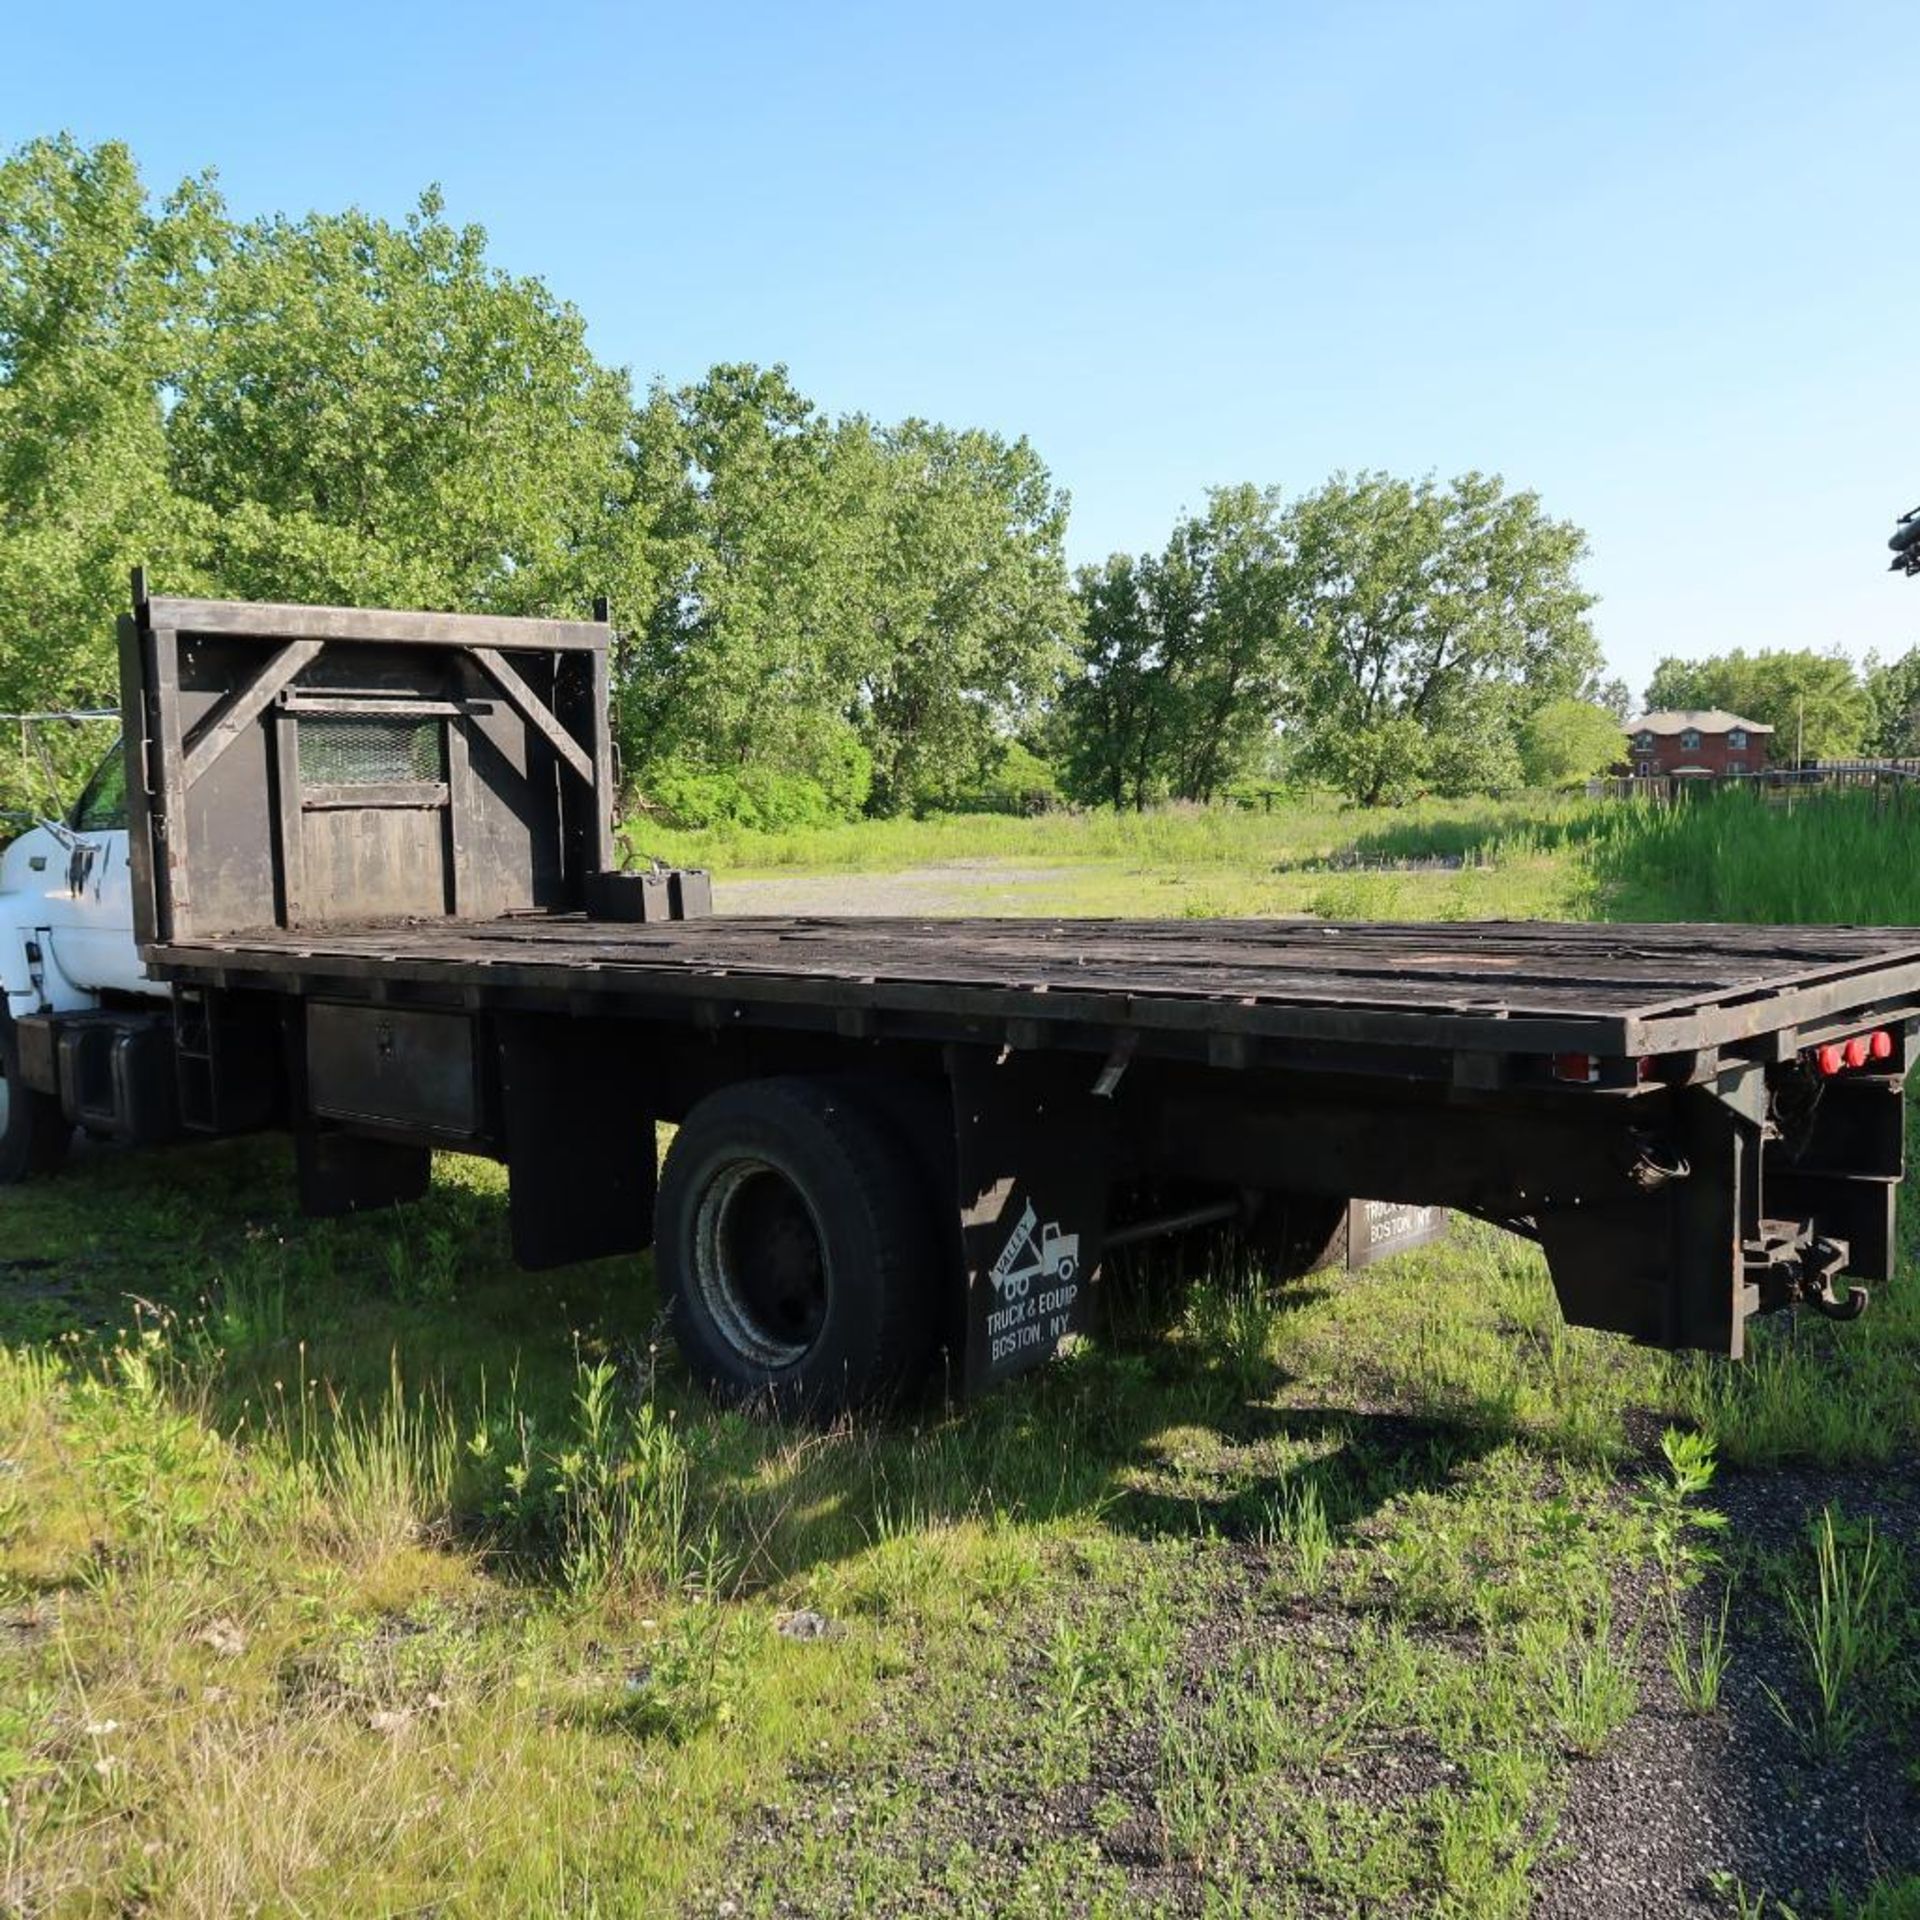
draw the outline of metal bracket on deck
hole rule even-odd
[[[1117,1039],[1102,1070],[1095,1080],[1092,1091],[1096,1098],[1111,1099],[1117,1090],[1136,1051],[1138,1034],[1130,1029]]]

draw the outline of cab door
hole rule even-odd
[[[70,984],[92,994],[109,991],[156,995],[165,991],[147,978],[134,939],[124,755],[117,743],[98,768],[68,820],[71,841],[49,865],[42,920],[55,966]]]

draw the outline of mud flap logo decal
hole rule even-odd
[[[1010,1237],[990,1270],[990,1280],[1003,1301],[1026,1299],[1033,1281],[1041,1278],[1072,1282],[1079,1267],[1080,1235],[1064,1232],[1056,1221],[1041,1227],[1034,1205],[1028,1199]]]
[[[1074,1309],[1080,1297],[1081,1236],[1055,1221],[1042,1222],[1030,1197],[1024,1204],[1007,1239],[987,1273],[998,1302],[988,1313],[989,1364],[996,1369],[1053,1350],[1074,1326]]]

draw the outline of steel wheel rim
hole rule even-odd
[[[766,1161],[742,1158],[723,1167],[702,1193],[694,1225],[694,1277],[701,1303],[720,1336],[740,1358],[771,1372],[798,1364],[818,1338],[826,1319],[828,1278],[823,1239],[806,1198],[785,1174]]]
[[[10,1084],[4,1063],[0,1063],[0,1136],[5,1135],[10,1119]]]

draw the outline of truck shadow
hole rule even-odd
[[[654,1407],[682,1438],[690,1494],[701,1518],[726,1537],[741,1590],[760,1589],[853,1559],[910,1526],[937,1529],[1010,1517],[1037,1523],[1094,1516],[1121,1533],[1255,1539],[1284,1502],[1310,1496],[1335,1528],[1356,1525],[1391,1499],[1439,1486],[1513,1433],[1501,1410],[1385,1411],[1360,1405],[1288,1407],[1291,1376],[1264,1357],[1264,1329],[1324,1299],[1327,1284],[1313,1277],[1239,1297],[1223,1337],[1180,1284],[1112,1288],[1107,1326],[1074,1354],[964,1406],[929,1400],[821,1429],[708,1406],[671,1352],[646,1261],[622,1260],[528,1276],[506,1262],[505,1193],[489,1169],[451,1167],[425,1202],[389,1215],[323,1223],[294,1219],[285,1147],[265,1140],[151,1153],[83,1152],[65,1176],[8,1196],[0,1237],[0,1345],[58,1352],[66,1365],[110,1369],[116,1342],[155,1336],[181,1357],[171,1378],[183,1408],[256,1446],[282,1444],[257,1421],[296,1380],[328,1416],[310,1428],[314,1446],[400,1402],[418,1427],[456,1435],[457,1469],[422,1522],[484,1548],[501,1576],[537,1585],[557,1577],[542,1540],[501,1525],[501,1498],[468,1441],[482,1433],[555,1458],[578,1441],[579,1392],[592,1367],[613,1367],[625,1408]]]
[[[964,1406],[925,1405],[815,1433],[736,1414],[712,1422],[709,1491],[735,1537],[749,1545],[742,1584],[766,1587],[854,1559],[906,1532],[1096,1520],[1109,1531],[1142,1539],[1179,1537],[1233,1543],[1267,1540],[1306,1502],[1338,1536],[1396,1500],[1446,1487],[1475,1461],[1514,1439],[1513,1421],[1499,1408],[1420,1412],[1363,1405],[1288,1405],[1293,1375],[1269,1361],[1225,1363],[1133,1313],[1061,1360]],[[1312,1280],[1270,1290],[1262,1311],[1276,1317],[1308,1310],[1326,1289]]]

